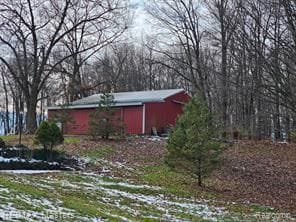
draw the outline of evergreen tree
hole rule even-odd
[[[57,145],[62,143],[64,140],[61,130],[59,128],[54,122],[50,123],[47,121],[43,121],[40,125],[36,132],[35,138],[36,142],[42,144],[44,148],[45,153],[47,153],[47,150],[50,149],[50,160],[52,160],[52,153],[53,147]]]
[[[50,145],[51,139],[50,125],[48,121],[43,121],[40,125],[36,132],[35,137],[35,141],[38,143],[43,145],[44,150],[48,149],[49,145]]]
[[[169,138],[167,146],[168,151],[167,160],[168,165],[176,170],[192,174],[197,177],[199,186],[202,186],[202,178],[208,173],[217,165],[219,158],[218,158],[221,150],[218,142],[214,138],[217,132],[217,128],[213,124],[213,118],[204,102],[197,97],[193,97],[189,103],[185,106],[184,113],[177,121],[176,126],[172,131]]]
[[[104,139],[109,139],[110,136],[115,136],[122,135],[124,130],[122,119],[118,115],[118,109],[114,108],[114,104],[115,104],[113,95],[109,93],[103,93],[100,98],[99,106],[96,111],[90,114],[89,129],[89,134],[96,140],[99,136],[100,137]]]

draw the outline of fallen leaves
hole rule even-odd
[[[275,144],[265,141],[240,141],[226,151],[224,155],[222,168],[216,171],[212,176],[215,177],[215,186],[225,197],[235,201],[250,202],[271,206],[276,208],[287,209],[296,213],[296,145],[292,144]]]

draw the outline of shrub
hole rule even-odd
[[[108,93],[104,93],[101,97],[99,104],[99,106],[96,111],[91,114],[90,113],[89,130],[89,134],[94,138],[92,139],[96,139],[100,137],[104,139],[109,139],[110,136],[122,136],[124,131],[124,127],[123,122],[121,119],[117,114],[118,110],[117,109],[113,107],[114,103],[114,96]]]
[[[40,125],[36,132],[35,138],[36,142],[37,142],[43,145],[45,151],[49,149],[50,149],[50,159],[52,159],[52,151],[53,147],[57,145],[62,143],[64,139],[61,131],[58,127],[54,122],[50,123],[46,121],[43,121]]]
[[[202,186],[202,178],[213,169],[219,161],[220,145],[214,138],[217,134],[217,129],[213,123],[213,118],[206,105],[197,97],[193,97],[189,103],[185,107],[184,113],[177,121],[176,126],[171,133],[167,144],[168,154],[166,158],[166,161],[168,165],[176,170],[185,171],[197,177],[199,186]]]
[[[6,146],[6,145],[3,139],[1,137],[0,140],[0,148],[5,148]]]

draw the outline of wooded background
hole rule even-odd
[[[256,139],[266,138],[273,135],[275,139],[287,139],[296,128],[296,0],[145,0],[145,11],[148,22],[152,29],[151,33],[140,35],[134,31],[133,27],[137,18],[133,14],[135,5],[126,0],[105,0],[99,1],[85,0],[2,0],[0,4],[0,89],[2,94],[0,121],[4,124],[5,132],[18,131],[20,116],[24,112],[25,130],[29,133],[34,133],[38,123],[44,119],[46,106],[60,103],[67,104],[74,100],[100,92],[109,91],[115,92],[120,91],[146,90],[176,88],[184,88],[193,95],[197,94],[206,101],[211,112],[215,113],[224,135],[241,135]]]

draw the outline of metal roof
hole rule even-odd
[[[82,109],[93,108],[97,108],[98,106],[98,104],[88,104],[84,105],[69,105],[65,107],[66,106],[51,106],[46,109],[50,110],[54,110],[69,109]],[[113,107],[128,106],[139,106],[143,104],[141,103],[128,103],[124,104],[116,104],[112,105]]]
[[[165,90],[143,91],[125,92],[111,93],[114,97],[115,106],[127,106],[142,105],[143,103],[152,102],[164,102],[165,99],[171,96],[181,92],[185,92],[184,89],[167,89],[169,90]],[[97,107],[100,100],[102,94],[96,94],[91,96],[80,99],[72,102],[67,108],[73,109],[78,108],[92,108]],[[49,111],[51,109],[60,109],[60,107],[48,107]]]

